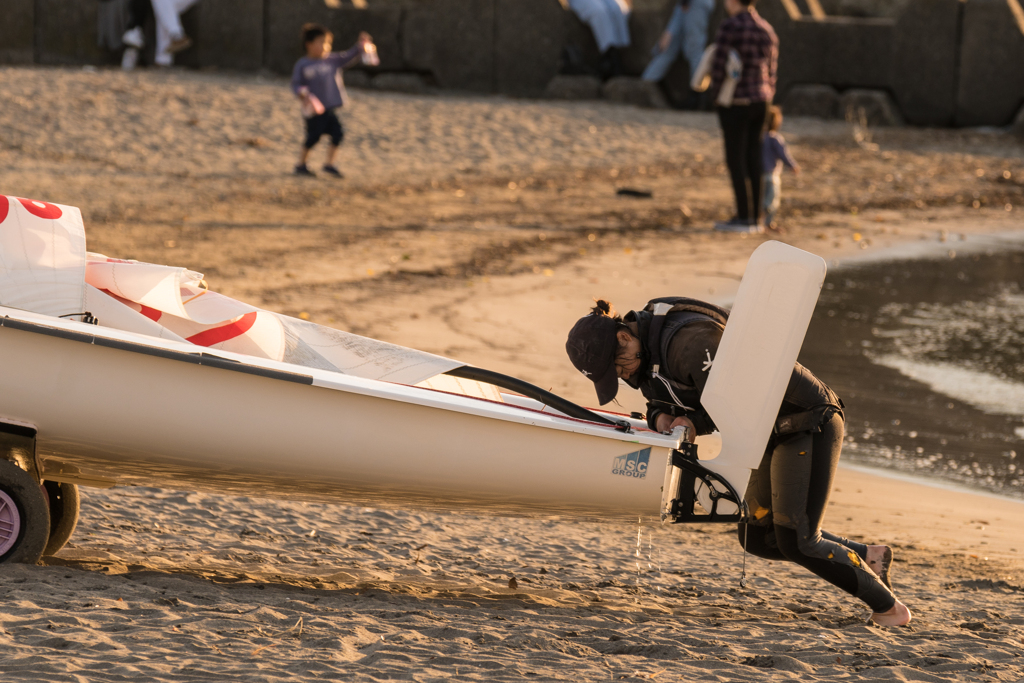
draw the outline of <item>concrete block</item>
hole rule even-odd
[[[791,20],[775,27],[780,40],[780,52],[777,91],[780,98],[785,99],[791,86],[801,83],[830,84],[838,88],[860,87],[881,88],[888,86],[890,76],[895,29],[894,21],[879,19],[828,18],[821,20],[807,19]]]
[[[387,72],[376,75],[372,79],[371,84],[374,89],[412,94],[422,94],[430,91],[430,85],[422,75],[416,73],[402,72]]]
[[[557,73],[565,36],[564,23],[566,12],[556,0],[494,0],[494,10],[495,14],[493,47],[494,53],[494,88],[501,93],[520,96],[541,96],[547,85]]]
[[[956,98],[958,37],[961,10],[964,4],[959,0],[910,0],[897,20],[889,86],[905,119],[913,125],[951,125],[954,119]]]
[[[631,45],[622,52],[623,71],[627,75],[639,76],[651,60],[651,51],[657,42],[667,23],[670,12],[658,11],[641,11],[634,9],[629,18]],[[667,9],[673,8],[670,3]]]
[[[241,70],[256,70],[263,66],[263,0],[201,0],[181,16],[184,31],[193,41],[193,46],[175,56],[175,64],[194,67],[212,67]]]
[[[908,0],[821,0],[820,3],[826,14],[834,16],[868,17],[875,18],[895,18],[900,15]]]
[[[839,113],[849,121],[870,126],[895,126],[903,124],[903,120],[898,109],[889,94],[883,90],[863,89],[851,89],[842,93],[839,100]]]
[[[713,11],[709,17],[708,34],[708,41],[713,42],[721,23],[728,17],[724,7],[724,3],[716,2]],[[768,19],[762,12],[764,5],[768,4],[773,0],[768,0],[768,2],[758,2],[756,8],[774,29],[775,25],[774,20]],[[773,1],[778,2],[778,0]]]
[[[401,28],[402,50],[407,66],[413,70],[432,73],[440,88],[490,92],[495,90],[495,55],[494,44],[496,11],[495,0],[417,0],[404,11]]]
[[[955,124],[965,126],[989,125],[1004,126],[1010,123],[1024,100],[1024,28],[1011,8],[1011,1],[1016,9],[1020,7],[1019,0],[967,0],[964,7],[960,61],[960,70]]]
[[[671,106],[678,109],[705,109],[710,102],[710,98],[707,93],[698,94],[690,89],[690,72],[687,60],[681,58],[675,61],[660,84],[668,99]]]
[[[595,39],[589,27],[582,23],[572,11],[566,11],[563,16],[562,24],[563,38],[563,45],[575,51],[581,60],[585,70],[595,76],[598,71],[598,64],[600,57]]]
[[[335,35],[335,50],[344,50],[353,45],[362,31],[369,33],[377,46],[380,66],[368,69],[372,71],[400,71],[406,68],[399,36],[402,22],[402,9],[397,6],[381,6],[370,2],[370,7],[364,10],[349,8],[332,10],[328,25]]]
[[[1022,139],[1024,139],[1024,106],[1023,104],[1018,112],[1011,127],[1011,132],[1013,133]]]
[[[793,4],[802,16],[806,16],[815,19],[823,19],[826,15],[818,0],[793,0]]]
[[[632,0],[631,5],[633,11],[664,11],[666,19],[671,11],[671,6],[676,0]]]
[[[785,114],[793,116],[809,116],[832,120],[840,115],[840,99],[839,94],[833,86],[818,84],[814,85],[800,84],[790,88],[783,103],[783,107]]]
[[[546,96],[553,99],[572,100],[581,100],[600,99],[602,95],[602,81],[595,76],[581,75],[556,75],[549,83],[545,91]]]
[[[372,87],[372,75],[362,68],[347,70],[343,73],[344,85],[348,88],[368,89]]]
[[[35,53],[36,61],[41,64],[94,65],[118,62],[120,57],[97,46],[97,25],[98,3],[94,0],[36,0],[34,19]]]
[[[756,10],[773,28],[778,33],[786,28],[790,21],[797,19],[801,16],[799,9],[794,3],[791,9],[795,10],[795,14],[791,14],[786,2],[782,0],[760,0],[756,5]],[[726,17],[722,4],[716,3],[715,11],[712,16],[713,23],[709,25],[709,38],[713,40],[718,26]]]
[[[609,79],[603,86],[602,93],[607,100],[647,108],[665,109],[670,107],[657,84],[647,82],[635,77],[622,76]]]
[[[402,10],[400,6],[373,4],[367,9],[358,9],[350,6],[328,7],[323,0],[265,0],[264,44],[263,65],[274,71],[285,74],[290,73],[295,63],[304,53],[301,40],[301,27],[306,23],[319,23],[331,30],[334,35],[334,50],[345,50],[354,43],[360,31],[367,31],[376,42],[381,63],[377,69],[382,71],[403,70],[406,66],[399,38],[402,22]]]
[[[34,62],[34,0],[5,0],[3,10],[3,19],[0,23],[0,64],[26,64]]]

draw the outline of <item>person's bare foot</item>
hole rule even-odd
[[[880,613],[873,613],[870,620],[877,625],[884,626],[903,626],[909,623],[912,619],[912,615],[908,607],[897,599],[895,604],[890,610]]]
[[[880,545],[872,545],[868,547],[866,555],[866,562],[868,566],[890,590],[892,590],[891,575],[891,567],[893,560],[893,554],[890,546]]]

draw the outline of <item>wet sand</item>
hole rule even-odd
[[[833,531],[895,547],[897,592],[917,616],[907,629],[867,626],[867,609],[799,568],[747,557],[747,587],[740,587],[742,552],[729,527],[595,524],[562,517],[523,519],[318,505],[155,489],[85,489],[81,524],[68,547],[41,566],[4,566],[0,573],[0,679],[5,681],[412,680],[1005,680],[1024,678],[1024,574],[1021,503],[841,469],[825,526]],[[764,238],[715,235],[709,223],[729,211],[717,129],[712,115],[645,111],[599,103],[572,104],[455,96],[420,97],[353,91],[342,182],[288,176],[301,125],[282,81],[216,74],[4,69],[0,76],[0,177],[2,192],[82,206],[91,250],[205,271],[212,288],[276,310],[514,374],[588,404],[593,391],[563,358],[564,332],[597,295],[629,309],[658,294],[677,293],[728,301],[749,255]],[[793,120],[785,128],[805,172],[798,184],[788,177],[781,239],[833,260],[902,246],[1019,229],[1024,150],[1009,136],[983,132],[875,130],[868,141],[843,124]],[[623,186],[653,190],[651,201],[615,196]]]

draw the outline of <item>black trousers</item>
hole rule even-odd
[[[143,27],[147,19],[153,12],[150,0],[132,0],[129,4],[129,15],[126,28],[131,29],[137,27]]]
[[[763,136],[768,104],[763,101],[746,105],[734,105],[730,107],[719,107],[717,111],[723,133],[726,161],[736,200],[737,219],[754,223],[760,222],[763,165],[762,154]]]

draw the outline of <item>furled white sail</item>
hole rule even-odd
[[[315,324],[255,307],[207,289],[202,274],[182,268],[115,259],[89,253],[85,279],[92,288],[86,296],[91,305],[94,292],[115,301],[139,317],[130,322],[122,312],[115,314],[109,311],[105,319],[94,311],[102,324],[139,331],[156,325],[172,335],[160,334],[166,338],[180,338],[197,345],[362,377],[413,385],[462,365],[457,361]]]
[[[464,364],[444,357],[383,342],[260,309],[209,290],[200,273],[183,268],[110,258],[85,252],[85,230],[78,208],[21,198],[0,196],[0,304],[52,316],[67,316],[90,311],[102,326],[218,349],[366,378],[406,384],[417,384]]]
[[[85,272],[85,234],[81,214],[78,208],[0,194],[0,304],[53,316],[61,316],[80,313],[84,310]]]

